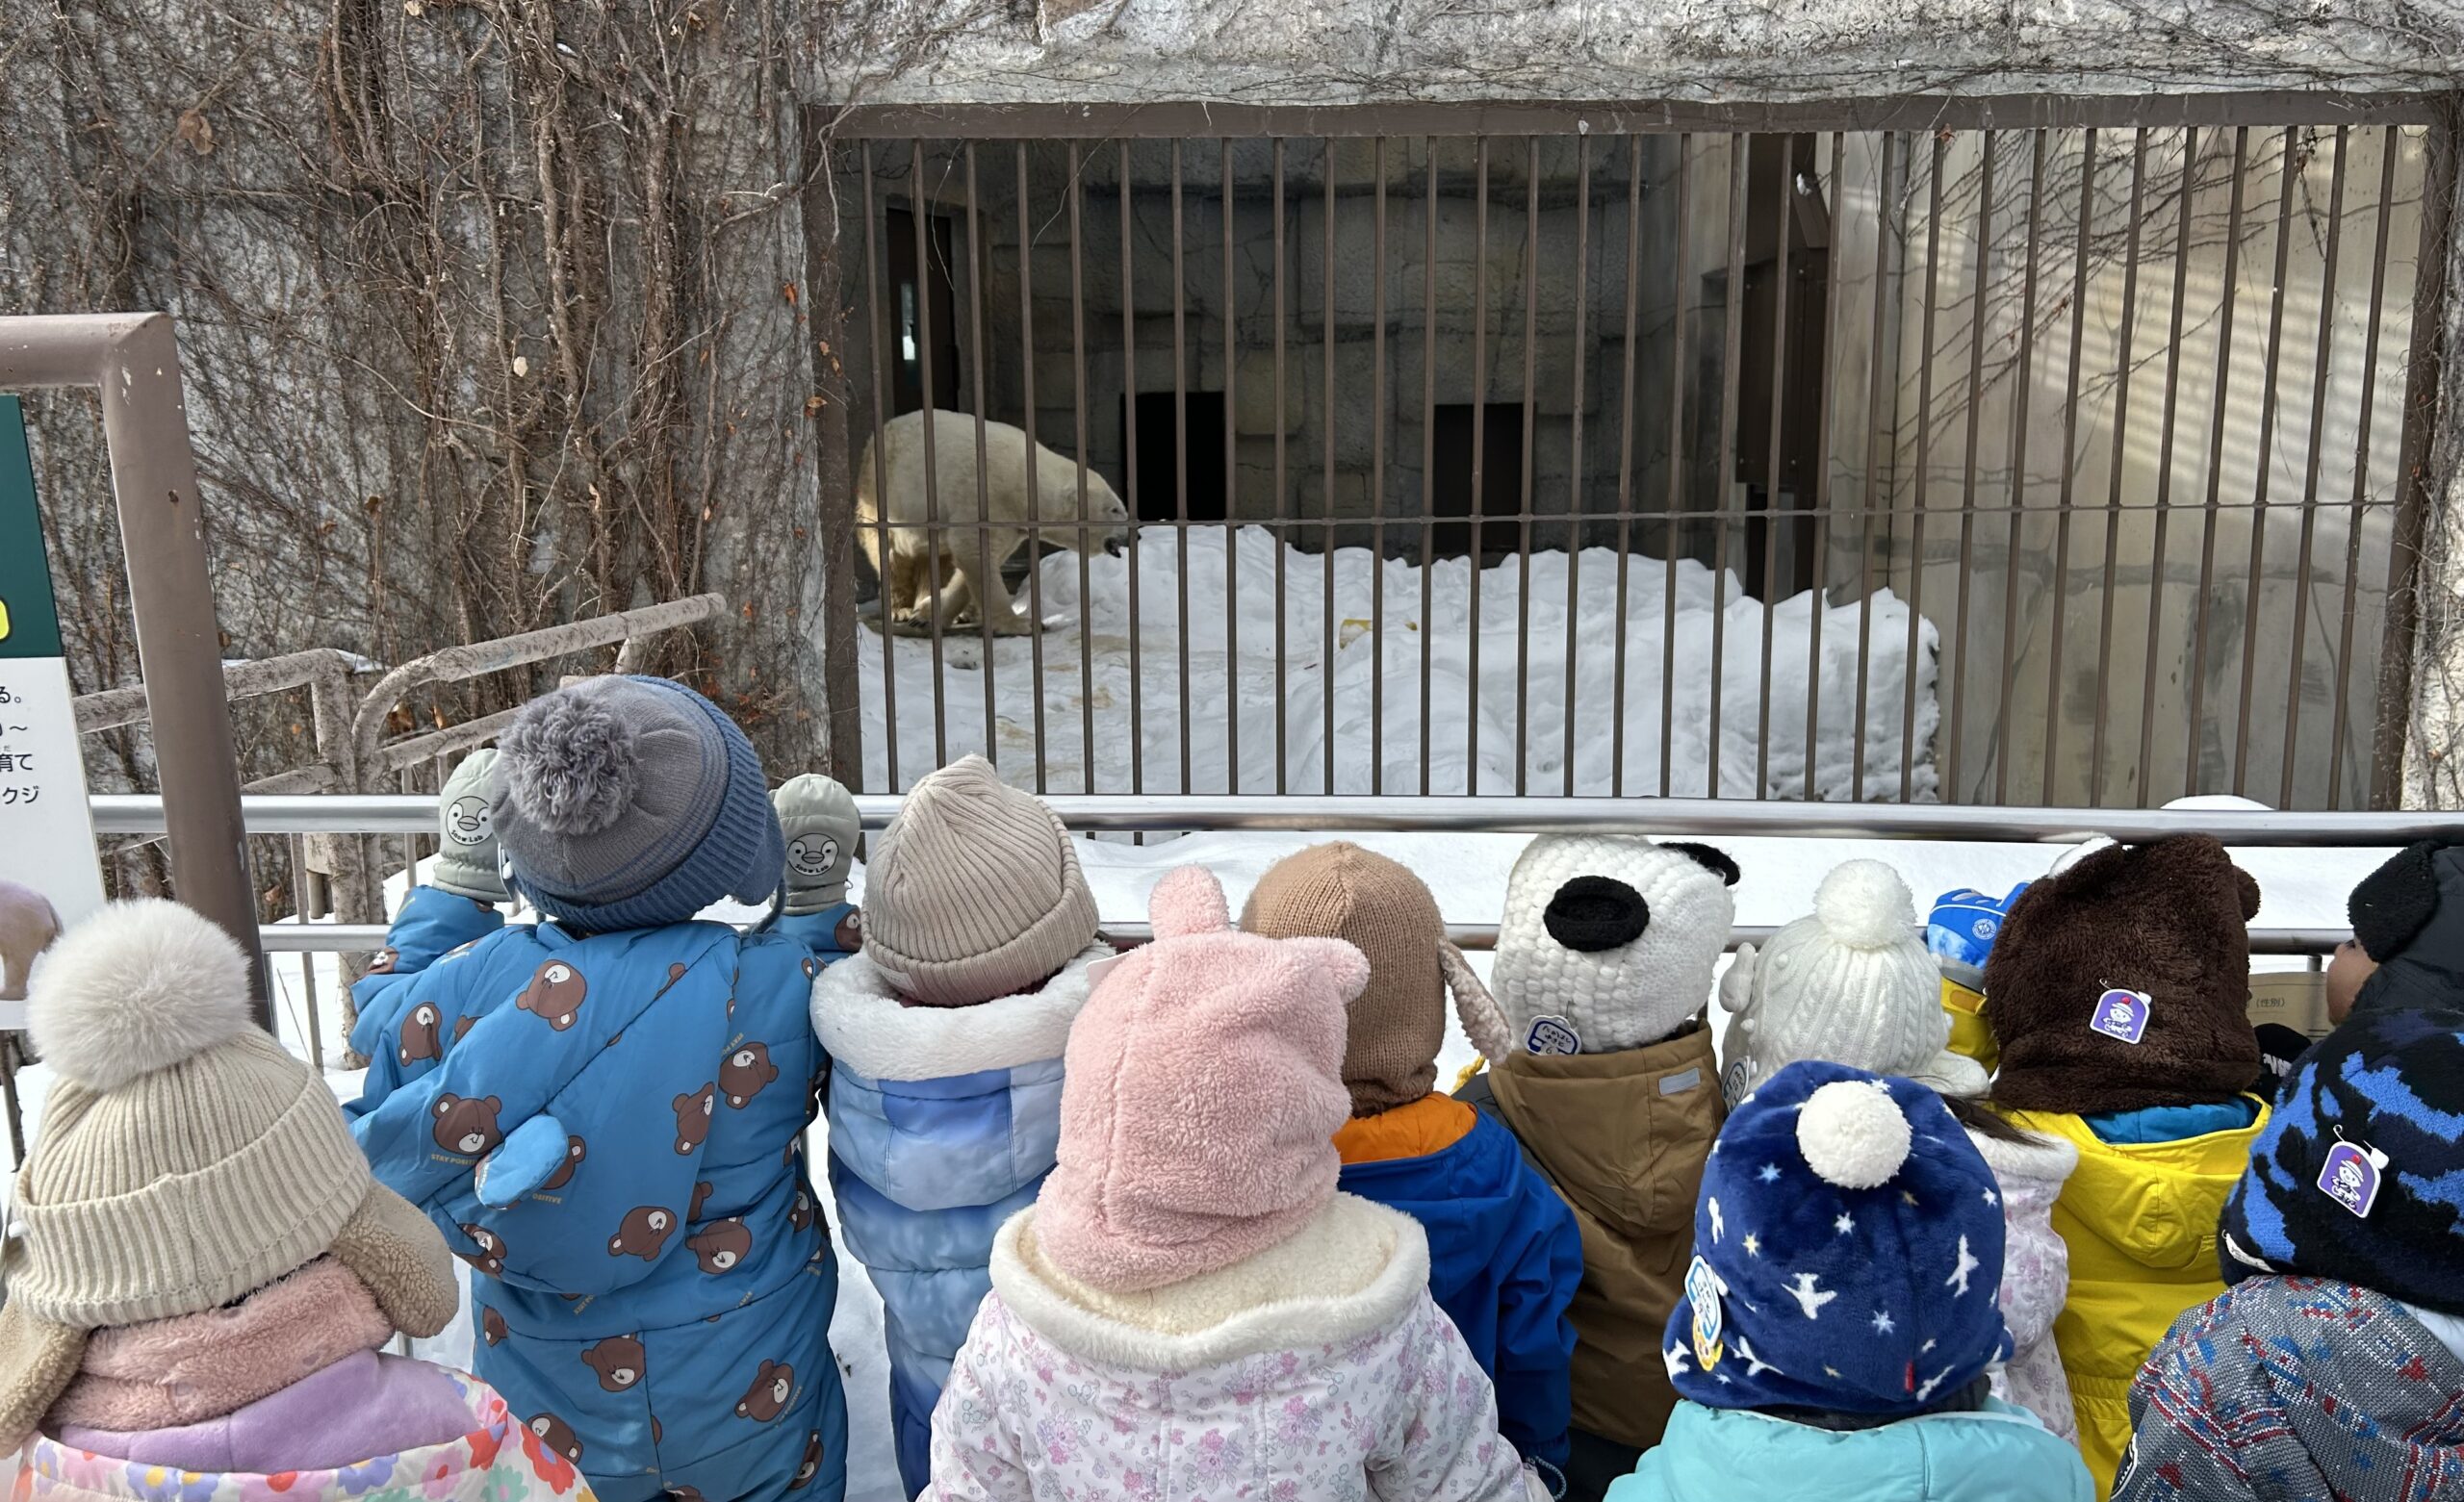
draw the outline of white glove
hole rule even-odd
[[[511,901],[500,873],[499,849],[489,799],[492,769],[499,753],[492,748],[475,751],[454,769],[441,790],[442,836],[432,882],[440,889],[492,905]]]
[[[786,842],[786,895],[783,911],[791,915],[808,915],[843,903],[860,824],[854,801],[844,787],[825,776],[808,773],[787,780],[772,796]]]

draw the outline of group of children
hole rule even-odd
[[[672,681],[611,675],[546,695],[448,781],[441,855],[355,994],[364,1092],[339,1112],[319,1076],[249,1027],[240,951],[185,908],[124,904],[62,937],[34,976],[33,1038],[61,1079],[23,1171],[0,1333],[0,1444],[23,1446],[19,1496],[212,1499],[286,1496],[836,1498],[844,1489],[847,1411],[830,1334],[837,1269],[803,1136],[827,1113],[829,1204],[884,1303],[893,1445],[907,1492],[945,1499],[1143,1497],[2096,1499],[2464,1500],[2464,847],[2415,846],[2364,881],[2327,981],[2337,1031],[2271,1072],[2246,1015],[2254,882],[2208,837],[2087,849],[2003,901],[1952,893],[1926,929],[1889,867],[1851,860],[1823,879],[1812,911],[1719,972],[1738,866],[1709,846],[1603,835],[1542,836],[1515,863],[1488,982],[1451,946],[1428,887],[1396,861],[1339,842],[1278,862],[1235,915],[1206,870],[1173,870],[1151,895],[1152,941],[1121,954],[1103,941],[1074,840],[1048,807],[970,757],[924,778],[870,850],[862,912],[845,901],[859,821],[843,789],[807,775],[771,793],[750,744],[719,709]],[[380,1352],[396,1331],[434,1335],[458,1304],[448,1251],[469,1264],[475,1379]],[[1486,1063],[1438,1088],[1450,1008]],[[750,931],[696,916],[725,899],[771,909]]]

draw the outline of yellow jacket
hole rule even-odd
[[[1998,1066],[1998,1043],[1991,1030],[1980,1013],[1984,998],[1981,992],[1946,975],[1940,980],[1941,1004],[1952,1024],[1947,1047],[1952,1051],[1976,1060],[1990,1075]]]
[[[2224,1292],[2217,1262],[2217,1228],[2223,1204],[2247,1166],[2251,1145],[2269,1119],[2264,1105],[2247,1127],[2159,1144],[2105,1143],[2077,1114],[2007,1111],[2013,1126],[2075,1145],[2080,1162],[2052,1209],[2052,1224],[2068,1247],[2070,1286],[2053,1332],[2076,1407],[2082,1451],[2102,1496],[2108,1494],[2132,1433],[2127,1395],[2134,1377],[2179,1314]]]

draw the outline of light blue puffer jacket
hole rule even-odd
[[[1758,1502],[2095,1502],[2095,1487],[2079,1452],[2022,1411],[1990,1398],[1983,1411],[1929,1414],[1861,1431],[1832,1431],[1748,1411],[1715,1410],[1688,1401],[1678,1403],[1660,1445],[1643,1455],[1634,1472],[1610,1485],[1606,1502],[1690,1502],[1703,1498],[1750,1497]]]
[[[1068,1031],[1091,988],[1089,967],[1114,951],[1091,945],[1039,990],[957,1008],[911,1006],[901,1003],[878,966],[860,953],[822,972],[812,990],[812,1027],[833,1061],[827,1107],[831,1180],[846,1252],[865,1266],[885,1304],[895,1448],[902,1479],[911,1497],[928,1481],[931,1414],[990,1282],[988,1269],[994,1236],[1008,1216],[1031,1204],[1056,1158],[1064,1053]]]

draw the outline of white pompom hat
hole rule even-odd
[[[1826,1060],[1884,1075],[1911,1078],[1949,1094],[1981,1094],[1989,1083],[1981,1065],[1947,1049],[1950,1020],[1940,1004],[1939,970],[1918,931],[1912,893],[1890,866],[1873,859],[1854,859],[1830,871],[1816,892],[1813,913],[1786,925],[1760,950],[1743,946],[1721,982],[1721,1006],[1735,1015],[1729,1029],[1722,1086],[1732,1107],[1781,1068],[1802,1059]]]
[[[248,1010],[248,964],[238,945],[203,916],[176,904],[155,901],[113,904],[64,933],[32,976],[29,1031],[41,1058],[57,1072],[37,1142],[15,1179],[13,1211],[24,1234],[13,1251],[0,1324],[0,1451],[20,1446],[79,1369],[90,1331],[211,1311],[270,1284],[326,1255],[357,1275],[397,1328],[424,1337],[441,1332],[459,1303],[450,1259],[440,1234],[415,1207],[374,1181],[324,1079],[254,1025]]]

